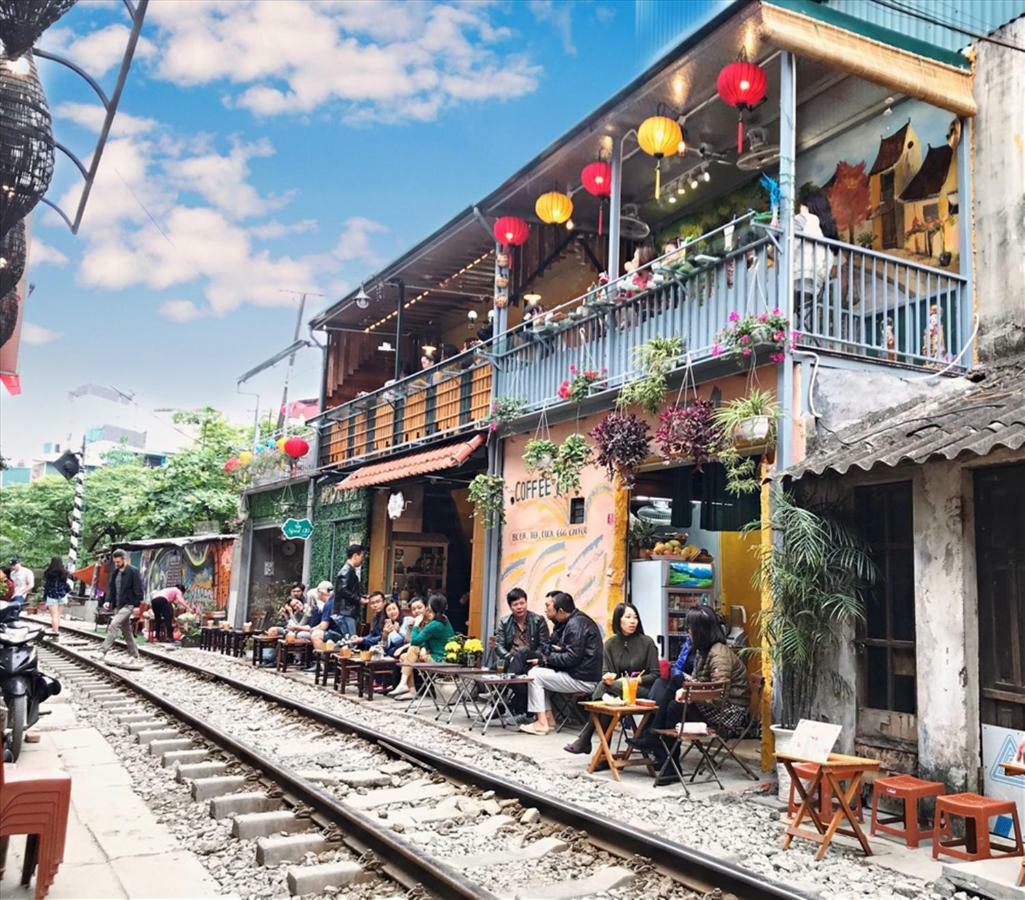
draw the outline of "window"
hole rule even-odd
[[[923,205],[923,218],[927,221],[931,219],[934,220],[939,220],[939,206],[937,202]]]
[[[865,621],[861,629],[861,644],[864,649],[859,665],[861,705],[869,708],[915,714],[916,701],[914,544],[912,486],[910,481],[858,488],[856,492],[856,504],[863,537],[868,544],[879,571],[878,581],[866,595]]]
[[[572,525],[583,524],[585,521],[586,503],[583,497],[571,498],[570,505],[570,512],[569,523]]]

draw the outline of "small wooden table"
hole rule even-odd
[[[603,760],[607,763],[614,779],[620,782],[619,770],[634,765],[644,765],[650,775],[654,778],[655,770],[647,758],[632,759],[633,746],[628,744],[626,749],[615,753],[611,747],[611,741],[623,718],[637,716],[641,718],[635,727],[635,737],[640,736],[657,707],[636,705],[609,705],[601,701],[585,701],[580,704],[591,716],[592,723],[599,739],[599,746],[592,755],[587,772],[595,772]],[[603,726],[601,720],[603,716],[610,719],[607,727]]]
[[[866,771],[880,769],[880,760],[830,753],[826,762],[777,752],[776,759],[784,765],[802,800],[795,817],[788,826],[782,845],[783,849],[789,849],[794,836],[798,836],[821,844],[815,856],[816,860],[822,860],[836,833],[840,833],[857,838],[866,856],[872,854],[872,850],[850,805],[860,789],[862,779]],[[818,791],[822,792],[824,809],[834,796],[839,804],[828,823],[823,822],[816,804],[813,799]],[[816,773],[806,788],[793,766],[799,762],[817,766]],[[810,817],[818,831],[814,832],[800,828],[801,822]],[[845,818],[850,825],[850,829],[840,827]],[[850,782],[845,790],[842,785],[843,780]],[[830,800],[825,799],[827,790]]]
[[[387,657],[380,657],[364,661],[357,671],[357,696],[364,695],[368,701],[372,701],[375,691],[375,679],[380,675],[393,673],[395,668],[398,663],[395,659]]]
[[[357,687],[357,697],[360,692],[360,672],[365,662],[355,653],[349,656],[337,655],[337,666],[334,679],[334,689],[344,694],[349,684],[350,676],[354,677]]]
[[[277,641],[277,671],[286,672],[290,663],[294,662],[305,669],[312,663],[312,642],[298,640],[289,642],[283,638]]]
[[[259,666],[262,662],[262,649],[276,649],[279,637],[258,634],[253,636],[252,651],[253,649],[252,662],[252,666]]]
[[[333,649],[329,650],[321,648],[312,650],[315,663],[314,681],[316,685],[323,684],[326,688],[330,675],[338,668],[338,660],[337,651]]]
[[[1025,763],[1010,761],[1006,761],[1000,764],[1008,776],[1020,776],[1025,777]],[[1020,872],[1017,882],[1017,886],[1025,886],[1025,857],[1023,855]]]

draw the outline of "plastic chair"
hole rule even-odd
[[[44,900],[63,859],[70,801],[71,779],[67,773],[56,771],[20,770],[14,765],[0,763],[0,875],[3,871],[9,837],[26,834],[26,848],[21,885],[28,886],[34,869],[36,869],[35,900]]]
[[[1013,800],[1001,800],[968,792],[937,797],[933,833],[932,857],[936,860],[941,852],[955,858],[969,861],[1016,856],[1025,852],[1016,804]],[[1011,816],[1015,839],[1014,849],[1009,852],[994,853],[990,845],[989,834],[989,818],[1000,815]],[[964,818],[966,835],[964,839],[942,840],[951,832],[950,816],[958,816]],[[960,846],[966,847],[964,851],[953,849]]]
[[[909,848],[916,849],[921,840],[929,838],[933,830],[933,822],[922,828],[919,823],[918,801],[930,797],[938,797],[946,793],[946,788],[943,783],[924,780],[908,774],[902,774],[879,779],[873,783],[871,826],[871,835],[881,832],[903,839]],[[902,814],[885,817],[879,815],[878,804],[880,797],[902,801],[903,809]],[[903,822],[904,828],[893,827],[892,823]]]

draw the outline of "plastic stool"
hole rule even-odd
[[[946,793],[945,785],[939,782],[928,781],[906,774],[877,779],[873,787],[871,822],[870,834],[874,835],[880,832],[904,839],[909,848],[916,849],[921,840],[930,838],[933,830],[933,822],[923,829],[919,824],[918,800],[929,797],[938,797]],[[902,814],[883,818],[878,815],[878,803],[880,795],[902,801],[903,809]],[[904,822],[904,828],[895,828],[889,824],[896,822]],[[943,836],[949,836],[949,832]]]
[[[969,861],[1016,856],[1025,852],[1015,801],[990,798],[969,792],[937,797],[934,823],[932,856],[936,860],[940,852],[958,859]],[[999,815],[1011,815],[1015,837],[1015,848],[1009,852],[994,853],[991,849],[989,835],[989,819]],[[965,820],[966,838],[944,841],[943,837],[950,833],[950,816],[959,816]],[[953,849],[962,845],[966,847],[965,851]]]
[[[820,786],[818,790],[819,800],[819,816],[825,823],[833,817],[834,808],[828,790],[824,794]],[[814,778],[819,766],[813,763],[793,763],[793,769],[803,782],[810,782]],[[788,815],[792,817],[797,813],[798,805],[795,785],[791,781],[788,803]],[[864,821],[862,803],[860,794],[855,797],[852,811],[857,814],[859,821]]]

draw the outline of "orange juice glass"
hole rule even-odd
[[[636,704],[638,686],[641,679],[632,677],[625,677],[623,680],[623,699],[625,704],[632,705]]]

